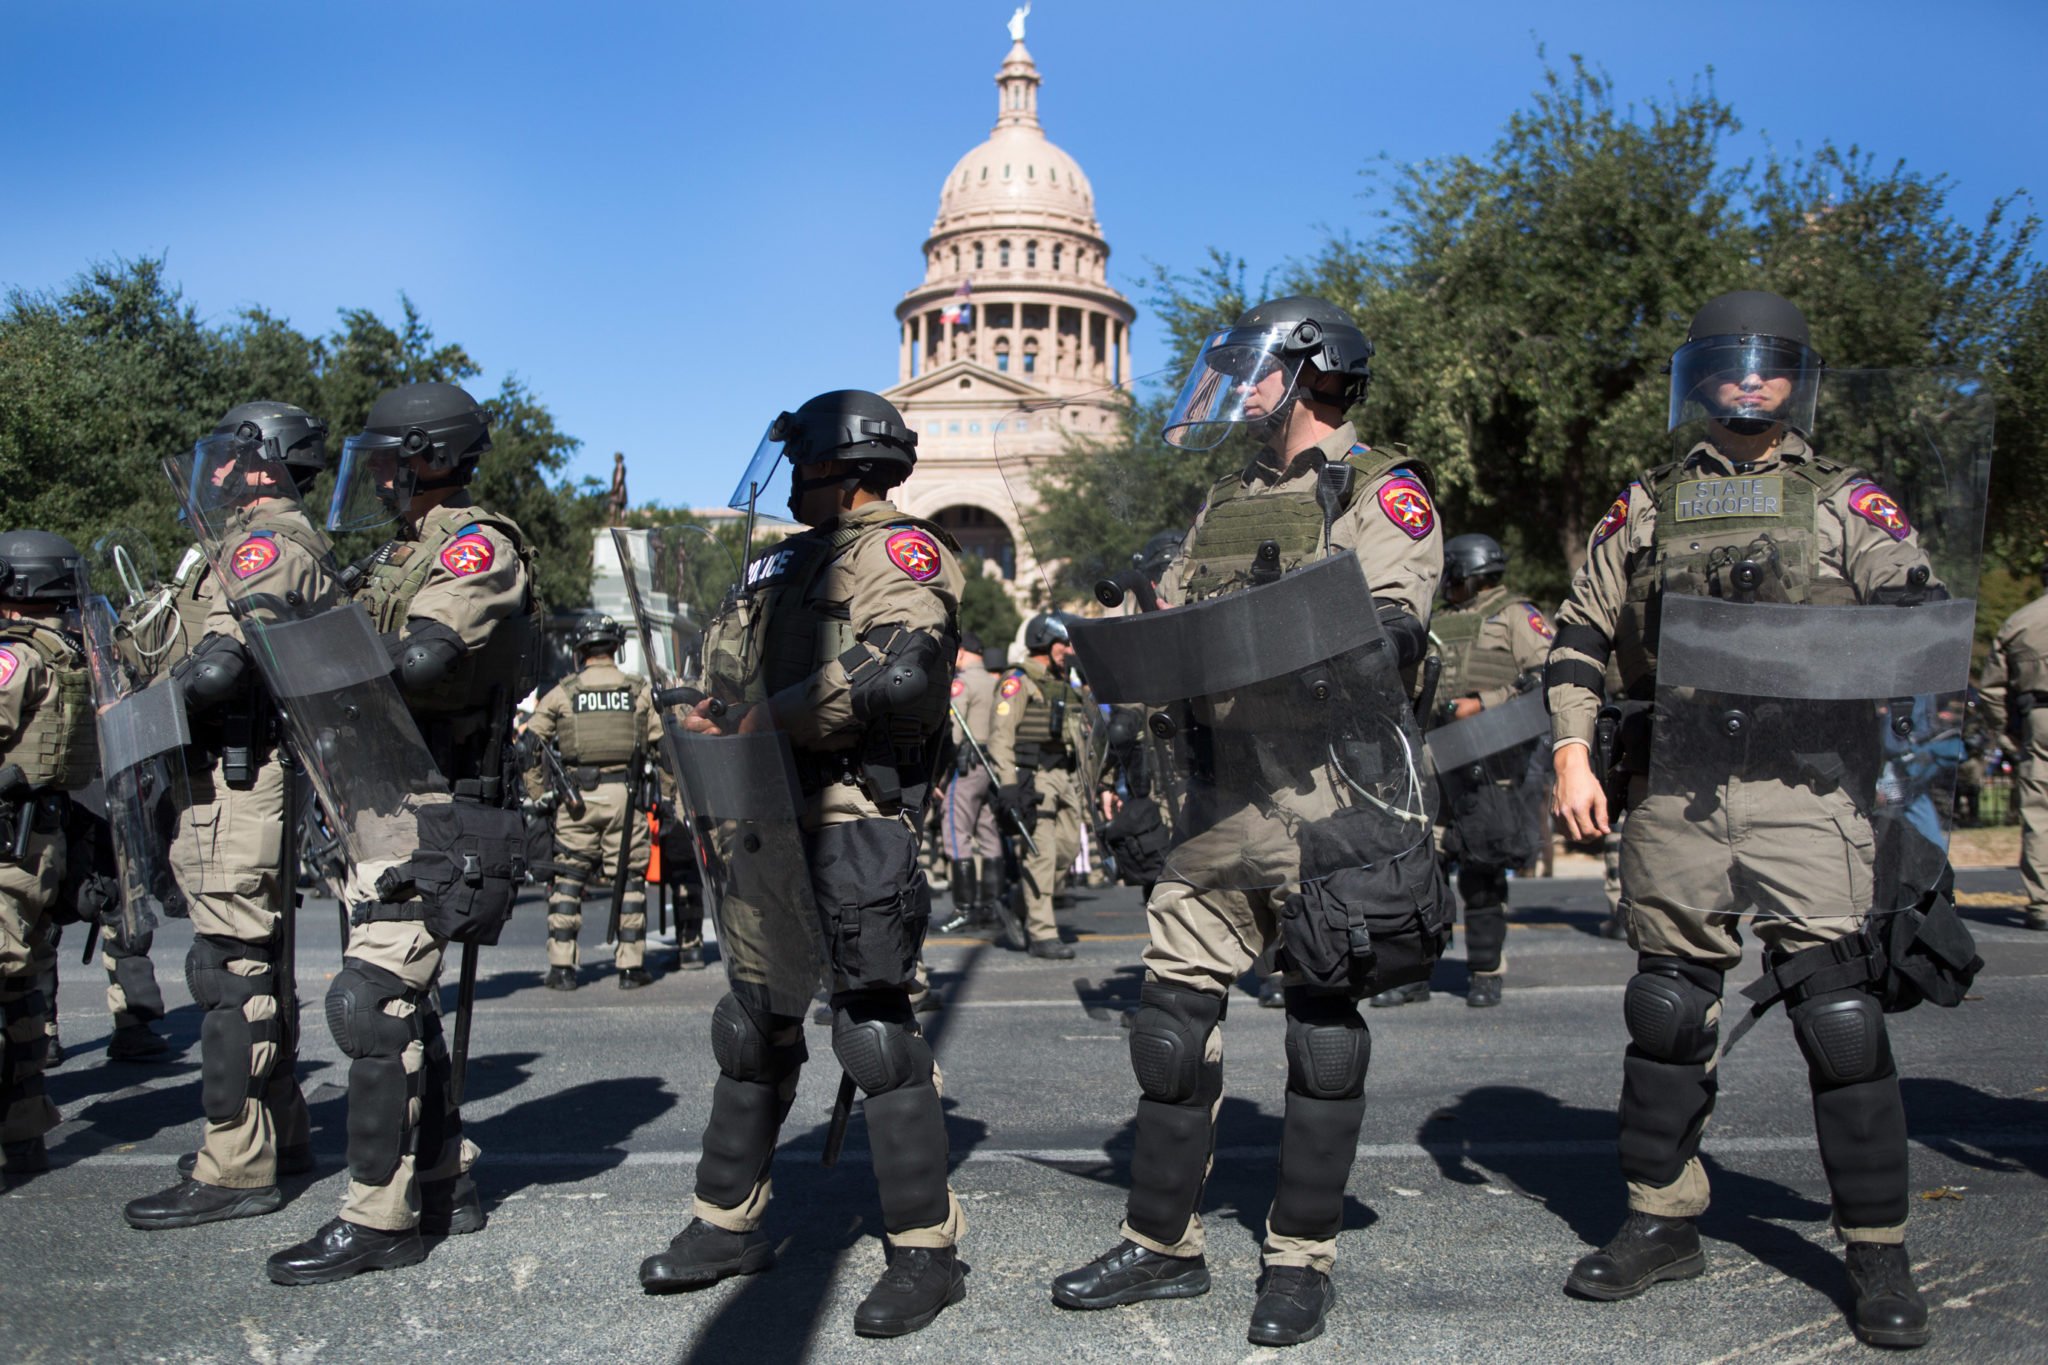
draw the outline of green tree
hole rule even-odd
[[[1022,616],[999,577],[984,573],[982,556],[967,554],[960,559],[965,578],[959,606],[959,623],[963,630],[975,632],[989,649],[1011,641],[1022,623]]]

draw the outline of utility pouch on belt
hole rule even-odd
[[[420,808],[417,814],[418,846],[405,862],[380,874],[376,888],[381,903],[364,914],[367,919],[418,919],[434,934],[455,941],[494,945],[511,914],[517,891],[527,871],[526,833],[521,812],[459,799]]]
[[[1450,938],[1452,905],[1428,841],[1370,866],[1346,868],[1305,884],[1282,907],[1279,926],[1282,969],[1299,975],[1310,990],[1357,998],[1426,979]],[[1355,817],[1347,813],[1305,827],[1303,866],[1330,866],[1311,846],[1322,840],[1347,838],[1337,827]]]
[[[11,763],[0,768],[0,864],[17,865],[26,857],[29,837],[33,827],[33,812],[25,773],[20,765]]]
[[[1171,845],[1171,834],[1165,827],[1157,801],[1149,797],[1133,797],[1124,802],[1116,815],[1104,827],[1103,838],[1115,860],[1119,881],[1127,885],[1141,885],[1157,880],[1164,868],[1166,854]]]
[[[917,862],[917,836],[899,820],[866,819],[824,826],[813,837],[810,871],[816,906],[833,968],[846,978],[849,990],[899,985],[913,978],[930,914],[930,891]]]

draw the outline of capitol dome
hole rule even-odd
[[[997,77],[1001,98],[998,121],[989,138],[959,159],[943,183],[933,231],[934,236],[984,219],[1060,221],[1090,235],[1099,235],[1092,188],[1076,160],[1046,137],[1036,115],[1036,97],[1040,76],[1022,41],[1014,44]]]

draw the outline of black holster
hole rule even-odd
[[[516,811],[460,798],[424,807],[417,812],[417,846],[406,862],[381,874],[376,885],[379,902],[357,913],[360,920],[419,920],[438,936],[462,943],[494,944],[512,913],[515,898],[527,871],[526,839],[522,815]]]

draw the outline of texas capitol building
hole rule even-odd
[[[997,73],[998,119],[989,137],[959,159],[941,187],[936,218],[923,247],[924,275],[895,308],[900,334],[898,383],[883,392],[919,435],[919,469],[894,498],[902,509],[937,522],[1014,585],[1036,581],[1035,567],[1015,510],[1030,490],[1007,485],[994,453],[999,439],[1013,480],[1022,455],[1034,466],[1070,453],[1074,438],[1112,436],[1128,403],[1132,304],[1106,281],[1109,249],[1096,216],[1093,190],[1075,159],[1048,139],[1038,118],[1039,72],[1021,37],[1022,16],[1012,22],[1014,40]]]

